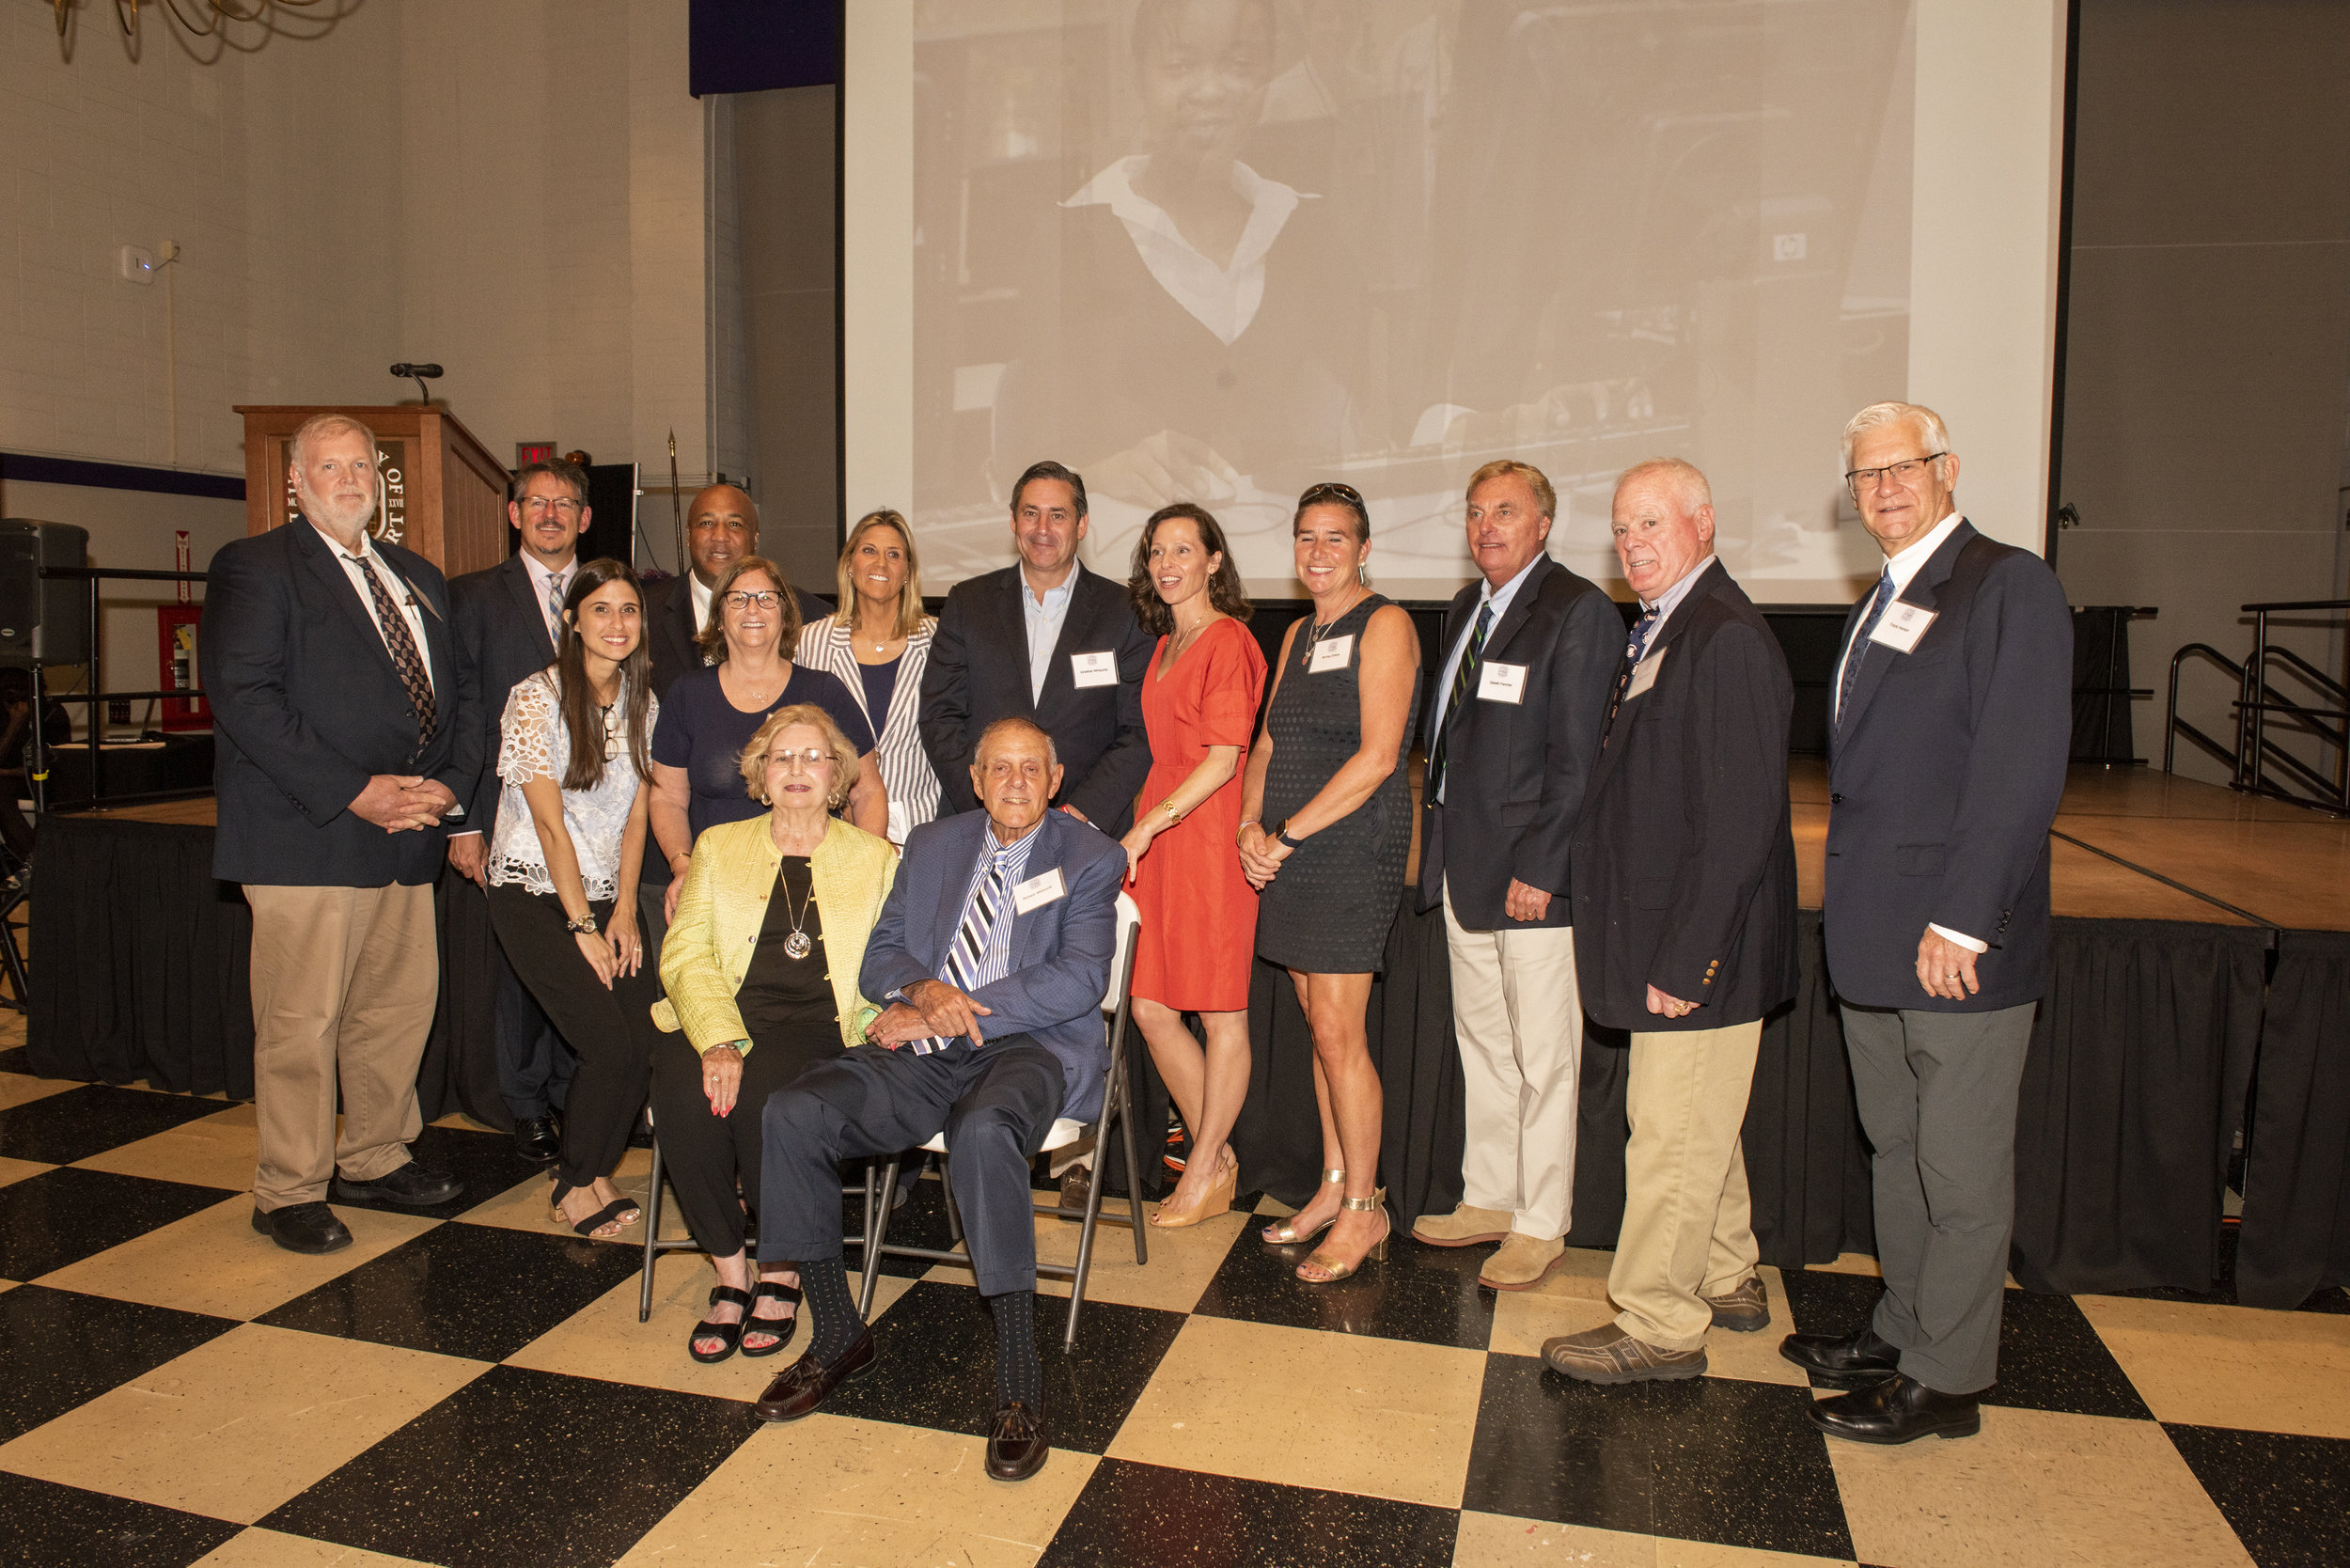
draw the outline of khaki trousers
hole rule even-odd
[[[1449,959],[1453,1021],[1465,1074],[1464,1202],[1474,1207],[1511,1213],[1512,1231],[1547,1242],[1564,1235],[1571,1227],[1583,1022],[1571,927],[1472,931],[1459,924],[1447,888],[1443,903]]]
[[[353,1181],[376,1180],[410,1161],[407,1146],[422,1130],[415,1083],[437,1002],[438,961],[432,887],[396,886],[371,888],[245,885],[252,915],[251,987],[255,1024],[255,1079],[259,1156],[254,1193],[261,1211],[323,1200],[336,1168]],[[342,1134],[337,1138],[337,1074],[342,1097]]]
[[[1661,1349],[1682,1353],[1703,1345],[1712,1314],[1701,1296],[1725,1294],[1753,1274],[1760,1254],[1750,1227],[1750,1201],[1740,1137],[1762,1027],[1759,1021],[1707,1030],[1631,1034],[1627,1108],[1631,1131],[1626,1152],[1627,1195],[1623,1223],[1609,1278],[1609,1294],[1621,1309],[1616,1322],[1627,1334]]]

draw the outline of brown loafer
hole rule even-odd
[[[1034,1475],[1042,1467],[1050,1452],[1047,1430],[1041,1414],[1030,1410],[1024,1402],[1012,1401],[999,1406],[995,1415],[986,1450],[986,1471],[991,1478],[1008,1482],[1023,1481]]]
[[[1757,1273],[1731,1291],[1717,1296],[1700,1296],[1712,1310],[1712,1326],[1737,1332],[1756,1332],[1769,1326],[1770,1319],[1764,1284]]]
[[[1549,1340],[1541,1347],[1547,1366],[1565,1376],[1589,1383],[1612,1385],[1654,1380],[1676,1380],[1701,1376],[1708,1368],[1703,1347],[1684,1352],[1667,1351],[1636,1339],[1612,1322],[1593,1329]]]
[[[839,1385],[868,1369],[877,1357],[877,1346],[869,1325],[835,1363],[828,1367],[820,1363],[811,1349],[774,1379],[755,1404],[756,1414],[764,1421],[791,1421],[811,1413]]]
[[[1061,1212],[1080,1215],[1086,1211],[1089,1194],[1091,1172],[1089,1166],[1078,1165],[1071,1168],[1061,1178],[1058,1205]]]

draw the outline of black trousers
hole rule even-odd
[[[661,1037],[650,1015],[659,991],[649,961],[634,976],[618,975],[607,990],[582,953],[558,899],[529,893],[518,885],[493,886],[487,892],[493,926],[514,970],[578,1058],[578,1065],[568,1094],[559,1177],[567,1184],[581,1185],[612,1173],[622,1156],[638,1110],[646,1103],[652,1054]],[[611,901],[590,901],[601,931],[611,915]]]
[[[762,1263],[808,1262],[838,1257],[843,1250],[839,1166],[848,1159],[896,1154],[947,1133],[948,1170],[982,1296],[1035,1289],[1035,1236],[1028,1167],[1057,1118],[1066,1090],[1063,1071],[1051,1051],[1026,1035],[1014,1035],[976,1048],[964,1042],[929,1055],[864,1045],[812,1068],[766,1101],[759,1253]]]
[[[696,1244],[716,1259],[743,1251],[746,1226],[742,1198],[757,1205],[761,1196],[764,1107],[773,1092],[802,1075],[809,1057],[773,1041],[755,1044],[745,1057],[736,1104],[726,1118],[715,1117],[702,1087],[700,1057],[682,1033],[664,1035],[653,1056],[651,1095],[664,1168]],[[838,1183],[835,1182],[835,1216],[838,1215]]]
[[[498,1086],[507,1109],[517,1121],[538,1118],[564,1107],[577,1059],[514,970],[501,945],[493,961],[496,980],[494,1032]]]

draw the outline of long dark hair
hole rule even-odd
[[[576,625],[579,605],[603,587],[615,581],[626,583],[637,596],[642,624],[644,595],[637,576],[628,564],[610,557],[584,563],[575,573],[564,603],[565,615],[555,669],[560,713],[570,738],[571,754],[562,788],[572,792],[592,790],[603,782],[606,761],[604,719],[584,670],[583,640]],[[647,720],[650,696],[648,624],[643,626],[637,645],[619,666],[622,708],[630,739],[630,760],[640,782],[651,777]]]
[[[1243,622],[1254,614],[1219,523],[1203,508],[1191,502],[1177,502],[1158,510],[1146,520],[1136,548],[1127,589],[1137,619],[1146,631],[1155,635],[1171,635],[1174,625],[1171,608],[1157,595],[1150,565],[1150,552],[1156,530],[1165,522],[1179,518],[1193,521],[1206,553],[1222,557],[1220,565],[1208,578],[1207,590],[1214,609]]]

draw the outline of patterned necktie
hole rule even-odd
[[[1651,606],[1638,618],[1629,635],[1624,663],[1616,683],[1603,729],[1603,748],[1606,744],[1617,713],[1622,702],[1634,671],[1642,660],[1648,640],[1653,634],[1661,619],[1660,606]]]
[[[545,611],[547,630],[551,644],[559,651],[561,642],[563,600],[565,585],[561,575],[550,575],[548,585]]]
[[[370,557],[355,556],[347,557],[358,565],[368,586],[380,629],[392,662],[417,714],[419,744],[430,738],[435,723],[435,702],[433,691],[407,620],[379,574]]]
[[[1006,855],[998,852],[991,855],[991,863],[950,947],[943,979],[967,995],[978,989],[979,973],[1003,903]],[[916,1054],[928,1054],[947,1048],[953,1041],[942,1036],[910,1043]]]
[[[1870,606],[1856,633],[1847,656],[1839,693],[1835,722],[1840,728],[1851,701],[1858,675],[1870,646],[1868,638],[1878,623],[1892,596],[1893,587],[1888,567],[1883,573],[1870,603]]]
[[[1423,788],[1429,797],[1440,800],[1449,749],[1449,740],[1466,701],[1493,619],[1490,599],[1480,611],[1460,661],[1445,710],[1444,717],[1426,773]]]

